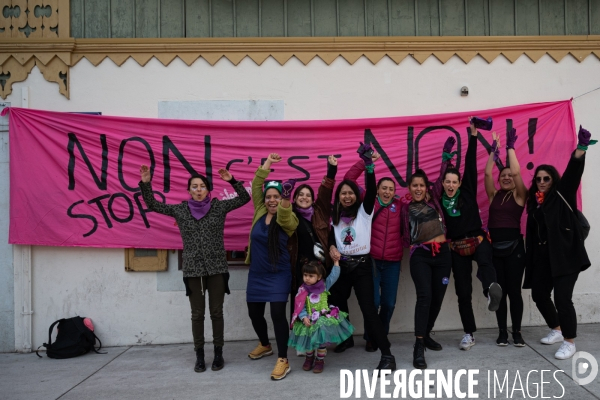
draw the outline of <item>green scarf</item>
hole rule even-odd
[[[382,202],[382,200],[378,197],[377,196],[378,203],[379,201],[380,206],[385,207],[386,207],[392,203],[394,199],[394,198],[391,199],[389,203],[386,204]]]
[[[460,193],[460,189],[457,189],[456,194],[451,198],[447,196],[445,191],[443,192],[442,199],[442,204],[443,206],[446,210],[448,215],[452,217],[456,217],[461,215],[460,210],[456,209],[456,207]]]

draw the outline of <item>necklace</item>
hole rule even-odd
[[[511,190],[507,192],[504,197],[501,203],[501,207],[506,201],[510,200],[510,196],[514,195],[513,194],[513,190]]]

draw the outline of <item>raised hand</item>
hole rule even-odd
[[[277,163],[281,161],[282,159],[282,157],[277,153],[270,153],[267,159],[267,161],[269,161],[272,163]]]
[[[494,156],[494,160],[495,162],[499,160],[500,158],[500,149],[499,151],[500,145],[500,138],[498,134],[494,131],[493,133],[492,131],[493,142],[491,146],[491,152]]]
[[[365,162],[365,165],[372,165],[373,163],[373,159],[368,155],[366,154],[373,150],[371,145],[369,143],[365,144],[361,143],[360,141],[359,154],[360,158]]]
[[[590,144],[591,134],[588,130],[584,129],[580,124],[580,126],[578,134],[578,145],[586,147]]]
[[[282,191],[281,195],[282,199],[289,200],[291,197],[296,181],[295,179],[290,179],[288,180],[283,182],[282,185]]]
[[[233,177],[229,171],[223,168],[222,168],[218,170],[219,175],[221,179],[227,182],[231,181],[231,180]]]
[[[456,140],[453,136],[449,136],[443,146],[443,152],[448,153],[450,153],[456,142]]]
[[[516,134],[516,130],[517,129],[513,128],[509,131],[508,131],[506,135],[507,139],[507,143],[506,147],[508,151],[508,149],[513,149],[514,151],[514,146],[516,141],[518,137]]]
[[[149,170],[148,166],[144,165],[141,165],[140,169],[141,181],[145,183],[146,183],[150,182],[151,178],[150,170]]]
[[[330,165],[337,166],[338,164],[337,158],[333,155],[330,155],[328,158],[328,162]]]
[[[381,156],[378,152],[374,151],[372,157],[372,161],[375,162],[379,159],[381,158]]]

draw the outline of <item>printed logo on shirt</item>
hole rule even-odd
[[[345,228],[342,231],[342,236],[341,240],[344,245],[351,245],[354,241],[356,237],[356,233],[353,227],[350,226]]]

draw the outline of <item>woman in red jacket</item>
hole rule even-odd
[[[388,335],[390,323],[395,308],[401,267],[401,260],[403,251],[400,227],[400,216],[401,204],[400,200],[396,195],[396,188],[394,180],[390,177],[382,177],[377,184],[377,198],[374,208],[371,237],[371,256],[375,267],[373,271],[375,306],[379,313],[379,317]],[[350,168],[344,178],[355,181],[363,174],[365,169],[364,162],[360,161]],[[378,348],[370,341],[366,325],[364,337],[366,341],[365,351],[374,352]],[[336,352],[340,352],[353,345],[353,339],[351,338],[336,348]],[[381,157],[378,153],[374,153],[373,160],[375,161]]]

